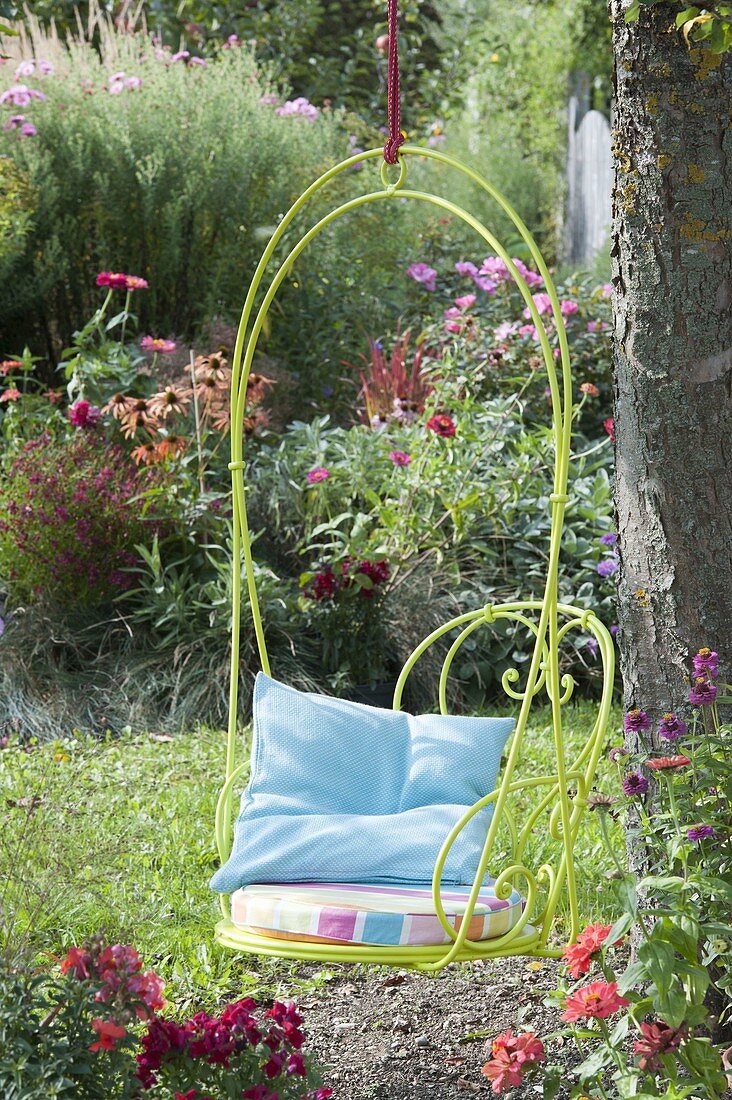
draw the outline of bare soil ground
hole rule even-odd
[[[547,993],[557,985],[558,963],[509,958],[454,966],[435,976],[417,973],[339,968],[331,981],[301,1002],[308,1037],[307,1050],[323,1073],[324,1083],[334,1089],[334,1100],[460,1100],[470,1095],[491,1095],[490,1082],[479,1072],[487,1057],[485,1045],[504,1029],[529,1027],[541,1036],[559,1027],[558,1011],[543,1003]],[[512,1097],[534,1097],[541,1093],[538,1080],[529,1081],[513,1091]],[[551,1062],[564,1061],[570,1052],[553,1044],[548,1053]]]

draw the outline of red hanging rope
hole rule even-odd
[[[396,164],[398,159],[398,150],[405,140],[405,136],[401,133],[400,112],[400,89],[398,51],[398,0],[388,0],[388,35],[389,39],[387,81],[387,116],[389,136],[384,146],[384,159],[389,164]]]

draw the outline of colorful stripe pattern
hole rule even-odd
[[[386,945],[438,945],[450,942],[434,911],[431,887],[320,883],[294,883],[271,885],[253,885],[237,890],[231,897],[233,923],[249,931],[277,938],[323,942]],[[502,935],[513,927],[522,913],[522,898],[515,889],[507,900],[497,898],[490,883],[481,889],[467,937],[477,941]],[[471,887],[446,887],[441,896],[447,920],[452,929],[459,929]]]

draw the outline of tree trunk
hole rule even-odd
[[[609,0],[614,29],[616,108],[614,139],[615,177],[612,249],[615,298],[616,502],[621,563],[619,590],[620,643],[626,703],[647,710],[655,727],[662,712],[684,708],[688,694],[691,655],[704,644],[720,652],[722,679],[729,680],[732,661],[732,132],[728,129],[732,89],[732,58],[688,46],[672,25],[677,6],[664,3],[642,8],[638,23],[625,24],[622,0]]]

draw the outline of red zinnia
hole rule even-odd
[[[684,1036],[684,1029],[676,1029],[669,1027],[663,1020],[658,1020],[651,1023],[641,1023],[640,1028],[643,1038],[634,1043],[634,1055],[640,1055],[638,1064],[640,1069],[646,1071],[655,1071],[661,1067],[659,1055],[677,1050]]]
[[[609,436],[611,441],[615,443],[615,431],[614,418],[608,418],[603,421],[603,427],[606,432]]]
[[[91,1022],[92,1029],[99,1035],[99,1040],[91,1045],[88,1049],[93,1052],[99,1050],[111,1050],[115,1049],[117,1041],[123,1038],[126,1034],[126,1029],[116,1024],[111,1020],[106,1021],[99,1018],[94,1018]]]
[[[426,421],[426,428],[438,435],[447,438],[453,437],[456,433],[456,427],[454,422],[450,416],[446,414],[435,414]]]
[[[628,1006],[630,1002],[618,993],[617,983],[613,982],[598,981],[591,983],[567,997],[562,1018],[569,1022],[595,1018],[603,1019],[617,1012],[620,1008]]]
[[[606,941],[612,924],[591,924],[586,927],[584,931],[579,934],[576,943],[566,946],[563,951],[563,957],[569,968],[570,977],[576,979],[589,971],[592,958],[602,947]],[[622,941],[618,940],[614,946],[618,945]]]
[[[664,770],[684,767],[689,765],[691,761],[688,757],[681,755],[675,755],[673,756],[650,758],[646,761],[646,766],[654,770]]]

